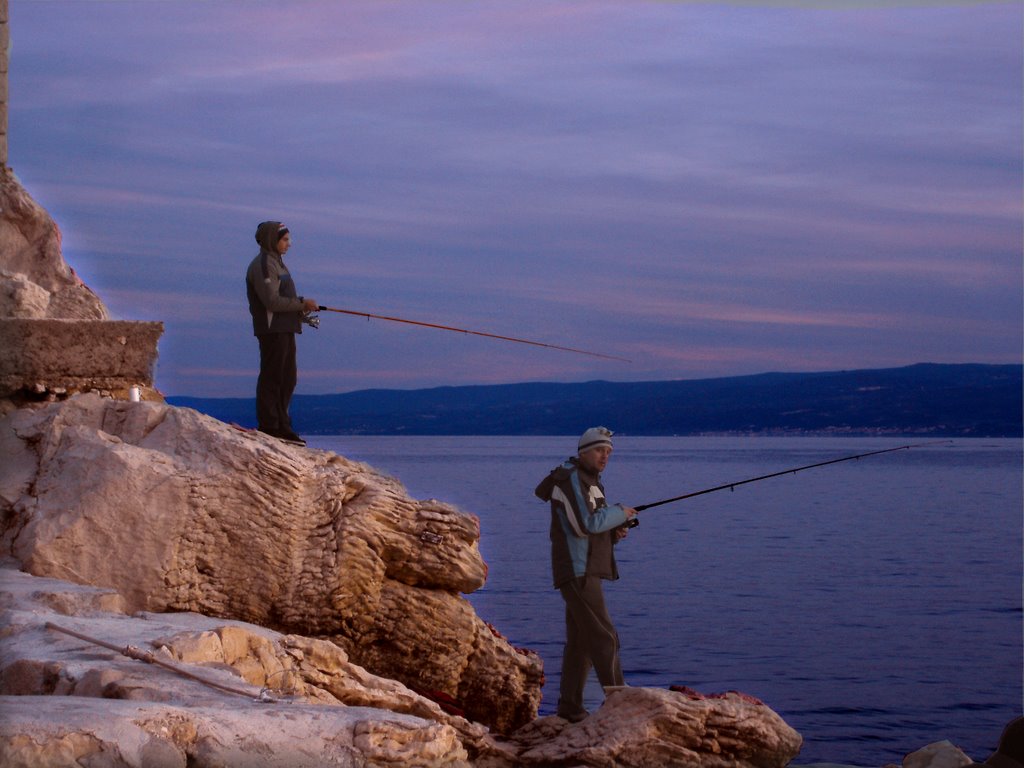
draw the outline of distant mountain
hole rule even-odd
[[[294,425],[301,434],[446,435],[571,435],[596,424],[605,424],[625,435],[686,435],[716,433],[785,434],[916,435],[999,437],[1022,437],[1022,365],[919,364],[901,368],[810,373],[773,373],[727,378],[641,382],[534,383],[443,387],[415,390],[368,390],[332,395],[296,395],[290,408]],[[169,403],[195,409],[225,421],[254,426],[254,399],[167,397]]]

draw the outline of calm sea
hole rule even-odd
[[[763,699],[805,738],[797,763],[832,761],[867,766],[898,763],[907,752],[947,738],[978,762],[993,752],[1004,724],[1022,712],[1022,446],[1019,440],[956,440],[949,444],[903,450],[791,474],[641,512],[641,523],[617,549],[621,580],[606,585],[606,595],[619,631],[625,680],[632,685],[663,687],[681,683],[705,692],[740,690]],[[414,497],[443,499],[481,517],[481,552],[491,568],[487,585],[469,598],[479,614],[517,645],[537,650],[545,661],[547,679],[541,714],[554,711],[563,634],[563,605],[549,578],[548,507],[531,494],[539,479],[574,450],[576,437],[341,437],[314,437],[309,443],[368,463],[400,479]],[[865,438],[620,438],[603,480],[610,500],[636,505],[802,465],[921,441]],[[598,707],[602,696],[594,680],[588,688],[589,707]]]

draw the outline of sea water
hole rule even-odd
[[[899,763],[905,753],[947,738],[979,762],[994,750],[1004,724],[1022,711],[1022,453],[1020,440],[959,439],[801,471],[643,511],[640,524],[616,549],[621,579],[605,584],[606,599],[620,635],[623,674],[630,685],[660,687],[681,684],[709,693],[736,689],[763,699],[805,738],[797,763],[832,761],[867,766]],[[478,613],[518,646],[534,649],[544,658],[546,678],[540,714],[551,714],[556,707],[565,609],[550,580],[549,506],[532,496],[537,482],[574,451],[577,437],[340,437],[313,437],[309,443],[366,462],[401,480],[413,497],[445,500],[481,518],[481,551],[490,568],[486,586],[468,597]],[[795,467],[923,441],[874,438],[660,437],[615,437],[615,451],[603,478],[609,501],[637,505]],[[601,691],[593,679],[587,689],[588,708],[600,707]]]

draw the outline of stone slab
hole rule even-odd
[[[57,319],[0,319],[0,396],[7,396],[22,391],[39,394],[49,391],[66,392],[125,389],[133,385],[152,387],[158,340],[163,332],[163,322],[61,320]]]

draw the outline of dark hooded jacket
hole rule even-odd
[[[260,224],[255,235],[260,247],[260,254],[250,263],[246,276],[247,293],[250,312],[252,316],[254,335],[273,333],[301,333],[303,305],[303,298],[297,295],[295,284],[276,247],[281,223],[268,221]]]
[[[551,471],[535,490],[535,495],[551,504],[551,519],[550,532],[553,582],[557,589],[574,578],[592,576],[607,579],[618,579],[618,574],[613,551],[614,541],[613,530],[627,521],[627,514],[621,505],[607,506],[599,476],[590,475],[573,457]]]

